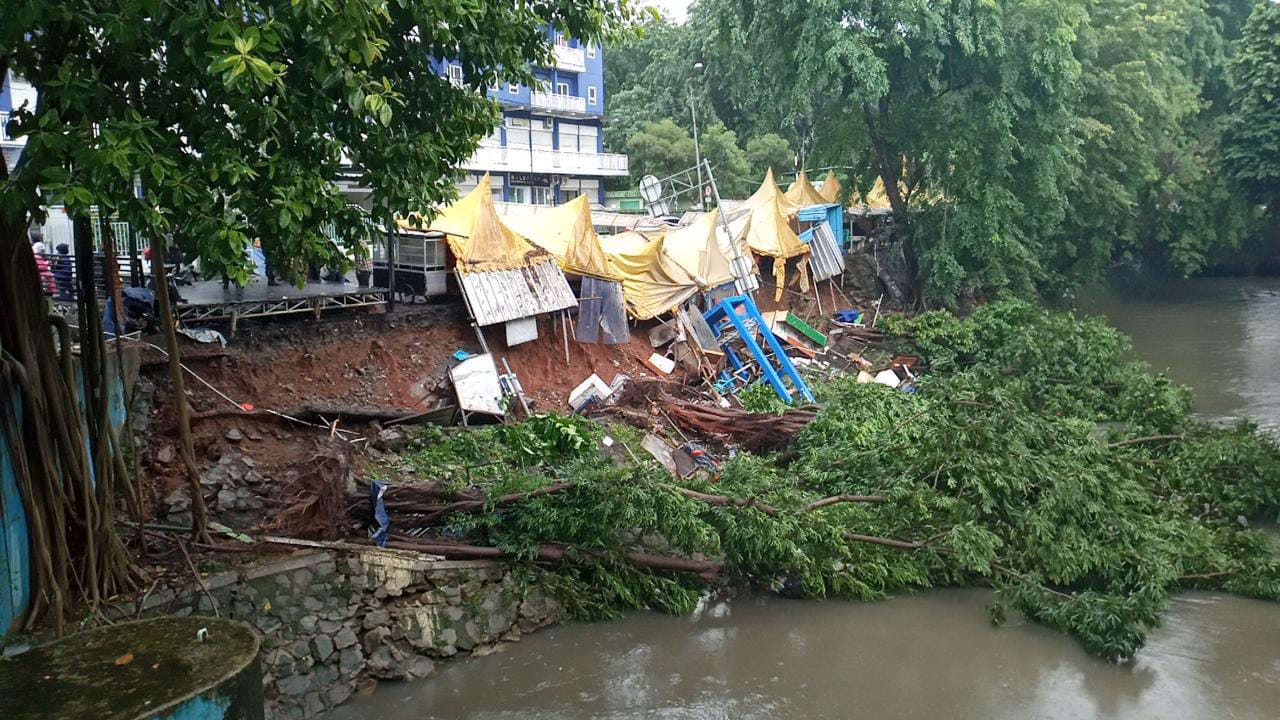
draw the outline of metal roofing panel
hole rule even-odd
[[[497,368],[491,354],[482,354],[468,358],[448,371],[458,399],[459,407],[463,412],[477,412],[500,416],[504,415],[503,398]]]
[[[840,251],[830,225],[825,221],[813,227],[811,231],[804,234],[808,239],[811,250],[809,262],[812,275],[815,282],[843,274],[845,267],[844,258]]]
[[[460,283],[468,305],[478,325],[485,326],[516,319],[576,307],[577,301],[563,273],[553,259],[527,268],[484,272],[459,273]]]

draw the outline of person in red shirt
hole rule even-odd
[[[35,263],[44,292],[49,295],[54,295],[57,291],[57,286],[47,258],[45,257],[46,249],[43,242],[38,241],[32,244],[32,249]]]

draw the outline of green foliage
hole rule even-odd
[[[909,320],[886,318],[886,325],[896,331],[912,334],[911,347],[935,370],[945,374],[965,371],[940,381],[946,383],[990,382],[997,375],[1007,388],[1023,395],[1024,402],[1042,412],[1100,422],[1132,423],[1136,428],[1153,432],[1172,432],[1180,428],[1190,408],[1190,392],[1163,376],[1151,374],[1146,365],[1134,359],[1128,339],[1100,318],[1077,319],[1073,314],[1052,312],[1023,301],[1005,301],[982,306],[964,320],[944,311],[928,312]]]
[[[789,171],[795,167],[795,154],[787,140],[774,133],[767,133],[760,136],[751,138],[748,142],[745,149],[751,179],[762,179],[771,168],[777,173]]]
[[[1230,79],[1235,92],[1226,121],[1224,140],[1224,162],[1233,180],[1244,188],[1249,198],[1268,207],[1273,215],[1280,214],[1280,5],[1266,0],[1259,0],[1245,25],[1238,55],[1231,66]]]
[[[738,145],[736,134],[721,123],[701,127],[699,141],[703,157],[709,162],[717,182],[717,188],[722,198],[735,198],[744,197],[754,190],[745,152]]]
[[[669,119],[647,123],[626,141],[626,147],[633,177],[638,178],[651,174],[661,179],[694,166],[695,162],[694,142],[689,132]]]

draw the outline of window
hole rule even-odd
[[[519,85],[514,83],[510,83],[507,87],[509,94],[517,94],[521,91]]]
[[[448,65],[448,77],[451,83],[460,87],[464,83],[463,74],[463,68],[459,65]]]
[[[547,187],[532,187],[531,203],[537,205],[553,205],[551,189]]]
[[[570,95],[569,84],[567,83],[557,83],[555,91],[557,95],[566,96]]]
[[[589,105],[597,105],[597,90],[595,86],[589,86],[587,94],[587,101]]]
[[[569,38],[562,33],[556,33],[556,44],[562,46],[569,47]]]
[[[554,123],[553,118],[547,117],[545,118],[540,118],[541,122],[541,125],[544,130],[552,130],[554,127]]]
[[[559,126],[559,146],[560,150],[570,152],[577,152],[579,148],[578,142],[579,134],[579,126],[572,123],[561,122]],[[594,151],[594,147],[590,150]]]
[[[592,59],[596,58],[597,54],[596,44],[592,43],[587,45],[586,51],[587,57]]]
[[[507,127],[506,138],[508,147],[529,147],[530,143],[530,122],[528,118],[516,117],[506,117],[505,122]]]
[[[510,189],[510,202],[517,203],[528,203],[529,192],[530,188],[519,186],[512,186]]]

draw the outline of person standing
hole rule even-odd
[[[74,259],[70,256],[69,247],[66,243],[59,243],[56,248],[58,253],[51,264],[52,271],[56,284],[56,296],[59,300],[70,301],[75,301],[74,282]]]
[[[54,295],[57,293],[57,285],[48,260],[45,256],[46,252],[46,247],[42,241],[35,241],[32,246],[32,250],[35,263],[41,282],[42,288],[47,295]]]

